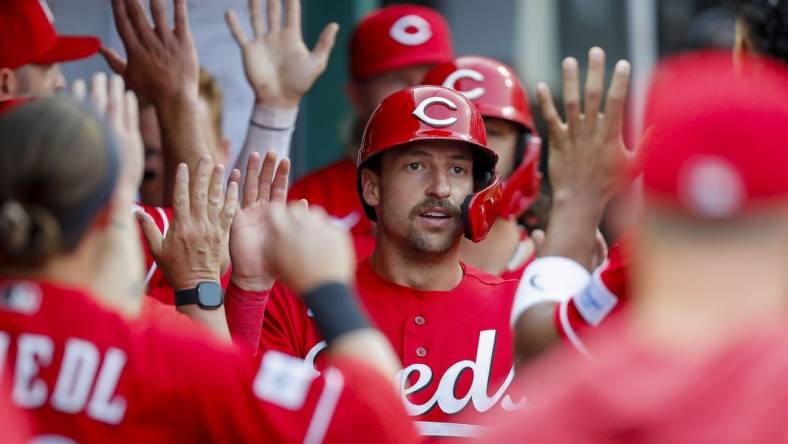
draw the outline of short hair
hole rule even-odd
[[[747,34],[753,50],[760,54],[788,62],[788,0],[732,0],[732,6],[737,16],[745,25]]]

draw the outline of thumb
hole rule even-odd
[[[127,64],[125,60],[121,58],[117,52],[113,49],[106,47],[101,47],[99,50],[100,53],[104,58],[112,71],[117,74],[122,76],[125,75],[126,68]]]
[[[530,234],[531,239],[533,240],[535,249],[538,255],[544,242],[545,236],[545,232],[540,229],[534,229]]]
[[[153,258],[158,261],[159,256],[161,252],[163,240],[162,236],[152,217],[143,211],[137,211],[135,215],[150,249]]]
[[[325,27],[321,33],[315,46],[312,52],[313,56],[317,57],[325,66],[331,51],[334,46],[339,27],[337,23],[332,22]]]

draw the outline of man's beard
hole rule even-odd
[[[432,198],[428,198],[423,202],[415,207],[410,213],[408,219],[409,224],[407,233],[405,239],[405,243],[411,251],[421,254],[436,255],[440,255],[446,253],[455,245],[462,232],[461,213],[460,207],[456,206],[447,199],[440,200]],[[448,215],[454,222],[453,226],[450,230],[445,232],[441,238],[436,241],[417,228],[416,224],[420,214],[431,208],[439,207],[446,210]]]

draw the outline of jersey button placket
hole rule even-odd
[[[427,353],[427,352],[426,348],[422,347],[417,347],[416,350],[416,355],[421,358],[422,358],[426,357]]]
[[[426,320],[423,316],[419,315],[418,315],[414,317],[414,323],[418,326],[423,326],[426,324]]]

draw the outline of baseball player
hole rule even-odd
[[[424,436],[437,437],[474,437],[481,432],[479,413],[514,410],[521,405],[522,397],[509,391],[513,374],[508,319],[516,281],[504,281],[459,262],[459,250],[462,234],[474,241],[482,240],[498,216],[494,210],[503,191],[495,171],[496,153],[487,146],[483,119],[472,103],[458,92],[439,86],[417,86],[396,92],[384,100],[369,121],[359,153],[356,186],[364,204],[366,217],[378,223],[375,253],[359,263],[355,281],[364,309],[393,345],[404,366],[397,377],[400,393]],[[260,342],[262,350],[275,350],[302,358],[318,369],[324,368],[325,343],[310,310],[284,286],[278,283],[270,290]],[[273,276],[263,262],[255,268],[234,262],[234,280],[258,285],[240,285],[245,291],[266,291],[273,283]]]
[[[204,335],[179,330],[176,334],[161,326],[126,321],[107,303],[112,297],[93,293],[96,266],[108,249],[116,255],[123,251],[109,232],[133,227],[130,212],[111,209],[131,206],[125,146],[91,114],[70,98],[57,97],[20,105],[0,118],[0,159],[4,180],[0,190],[0,359],[12,402],[31,416],[34,434],[41,440],[64,442],[343,442],[353,441],[414,442],[416,434],[387,375],[399,365],[384,336],[372,329],[346,289],[353,271],[353,255],[347,235],[332,227],[325,216],[306,213],[301,207],[269,211],[269,249],[258,251],[285,281],[306,298],[329,343],[330,365],[319,377],[299,361],[276,352],[264,353],[256,362]],[[188,217],[179,213],[186,201],[195,212],[209,185],[201,165],[189,191],[189,171],[183,164],[178,171],[175,221]],[[221,218],[226,227],[232,220],[238,186],[233,183],[222,200]],[[312,260],[309,249],[315,241],[330,248],[334,261]],[[213,303],[217,293],[206,286],[196,297],[201,307]],[[292,271],[294,262],[306,264],[311,272]],[[199,279],[206,270],[181,269]],[[64,154],[81,162],[63,162]]]
[[[19,98],[51,95],[65,86],[65,78],[60,70],[59,63],[85,58],[98,52],[100,44],[98,38],[87,36],[59,36],[54,27],[53,16],[44,0],[7,0],[0,7],[0,112]]]
[[[535,251],[534,244],[527,232],[517,221],[538,197],[541,179],[539,171],[540,144],[529,106],[526,92],[512,68],[499,61],[483,57],[467,56],[437,66],[427,74],[423,83],[443,86],[457,90],[471,100],[484,118],[489,146],[498,153],[499,159],[496,168],[504,181],[502,199],[499,208],[499,218],[491,228],[485,240],[475,244],[465,239],[461,245],[461,258],[466,263],[491,274],[497,275],[505,279],[520,279],[527,264],[533,259]]]
[[[348,97],[356,114],[354,134],[348,146],[352,147],[344,159],[306,176],[294,184],[288,195],[289,200],[307,199],[311,204],[321,206],[357,236],[362,236],[357,241],[359,257],[363,258],[371,252],[374,245],[372,222],[365,217],[361,202],[353,191],[356,187],[357,174],[354,161],[361,133],[367,120],[382,100],[392,93],[403,88],[420,84],[428,70],[436,64],[453,60],[453,52],[449,28],[444,18],[435,11],[421,6],[409,5],[391,5],[373,12],[362,20],[355,29],[350,44],[350,69],[351,81],[347,87]]]
[[[645,214],[633,236],[632,287],[626,314],[586,338],[595,360],[570,364],[557,356],[528,370],[543,388],[534,387],[535,405],[488,442],[609,442],[612,436],[621,441],[664,442],[783,442],[786,432],[779,415],[788,407],[782,381],[788,368],[785,289],[788,183],[781,167],[787,160],[783,142],[788,134],[785,123],[788,118],[788,71],[783,64],[761,59],[737,58],[740,76],[735,74],[729,53],[719,52],[681,55],[665,62],[655,74],[647,114],[649,129],[641,143]]]

